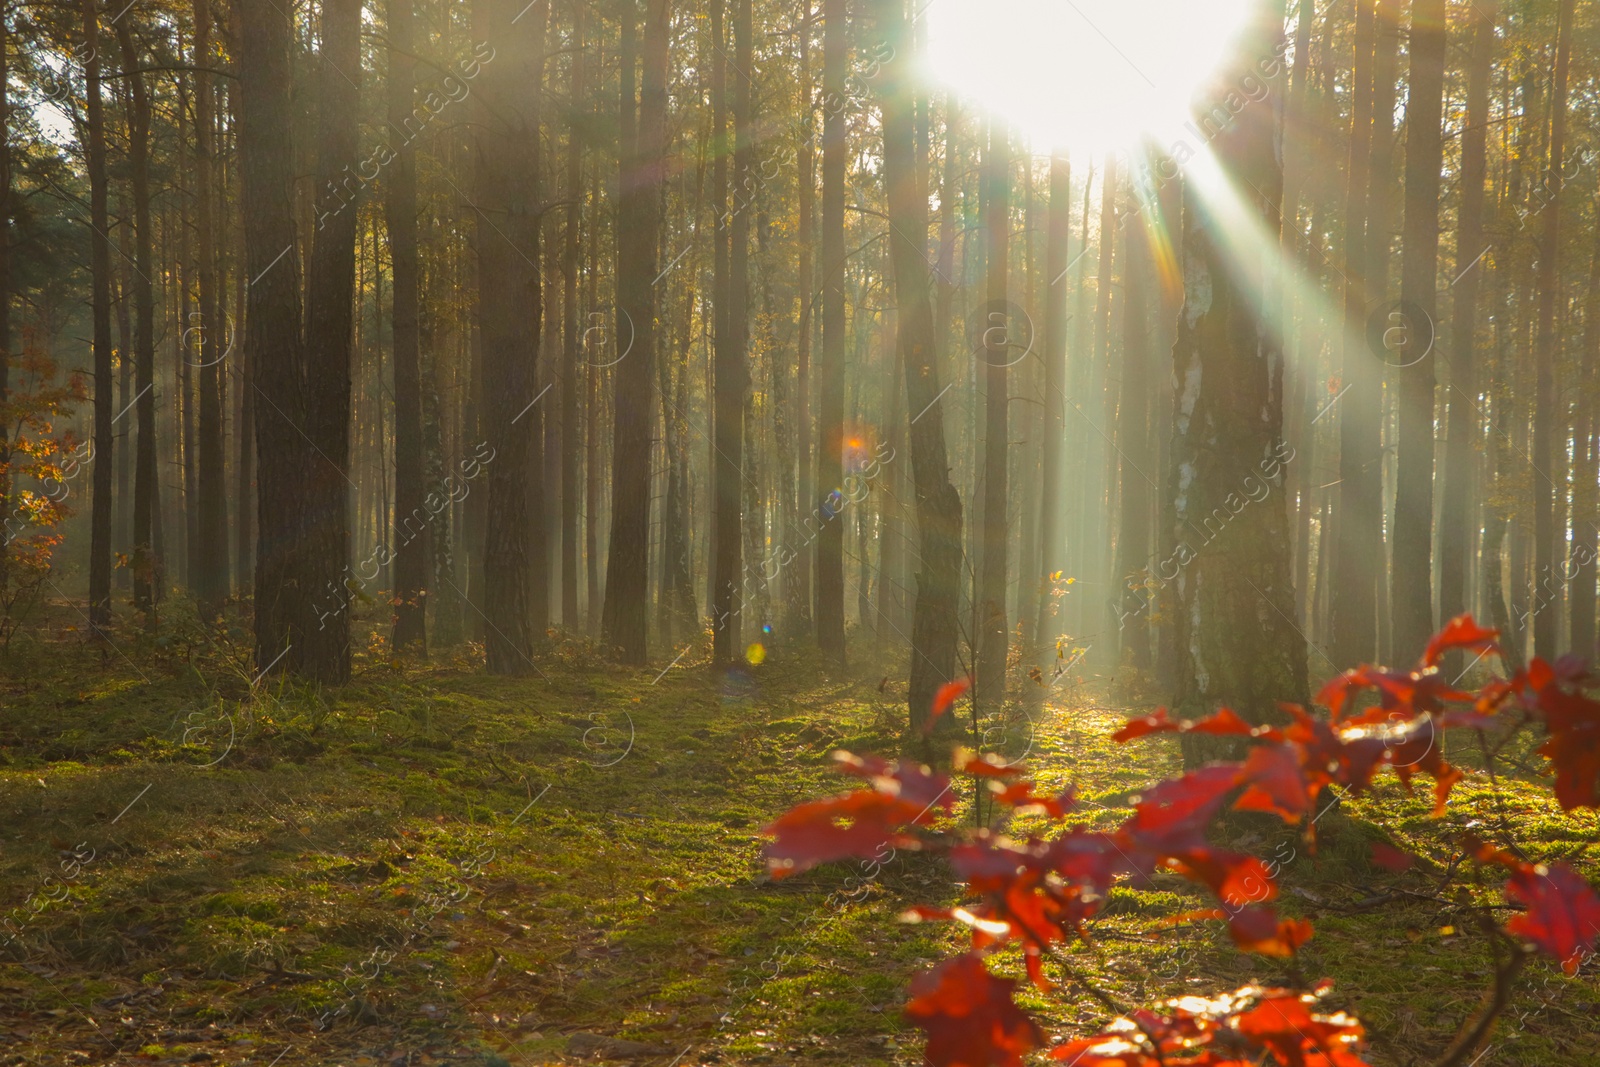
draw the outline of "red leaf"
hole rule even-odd
[[[1235,914],[1230,921],[1230,933],[1236,945],[1243,951],[1278,957],[1292,956],[1312,935],[1312,925],[1304,920],[1280,919],[1268,908],[1246,908]]]
[[[1358,1021],[1344,1014],[1320,1015],[1309,1010],[1328,987],[1322,985],[1316,993],[1300,995],[1286,990],[1247,986],[1209,1000],[1194,995],[1167,1002],[1168,1015],[1138,1009],[1101,1033],[1057,1046],[1050,1057],[1083,1067],[1245,1067],[1271,1062],[1288,1067],[1365,1067],[1357,1052],[1363,1032]]]
[[[1538,707],[1543,716],[1549,736],[1539,750],[1554,764],[1556,772],[1555,794],[1559,802],[1566,811],[1581,806],[1600,807],[1600,703],[1580,694],[1569,693],[1554,684],[1549,684],[1538,694]]]
[[[1427,667],[1435,667],[1445,651],[1455,649],[1484,652],[1497,650],[1495,640],[1498,636],[1498,631],[1478,626],[1470,614],[1463,614],[1452,619],[1429,641],[1421,663]]]
[[[1021,781],[1002,787],[999,782],[991,783],[991,789],[997,790],[994,797],[1000,802],[1022,811],[1032,808],[1041,810],[1052,818],[1063,818],[1075,806],[1075,790],[1069,787],[1056,797],[1041,797],[1033,792],[1033,782]]]
[[[962,747],[956,752],[953,764],[955,771],[976,777],[999,778],[1015,777],[1025,773],[1025,768],[1019,764],[1010,764],[994,753],[978,754]]]
[[[924,1061],[937,1067],[1017,1067],[1025,1054],[1045,1042],[1037,1026],[1016,1006],[1011,996],[1017,981],[992,977],[978,953],[968,953],[915,976],[911,985],[912,996],[905,1009],[906,1016],[928,1035]]]
[[[771,875],[775,880],[830,861],[852,857],[875,858],[884,848],[916,847],[917,839],[903,831],[926,811],[925,807],[873,790],[863,790],[795,806],[764,830],[776,839],[765,850]]]
[[[837,750],[833,754],[840,770],[870,780],[876,790],[927,810],[936,804],[948,810],[954,806],[955,799],[950,790],[950,779],[919,763],[903,761],[890,762],[871,755],[860,757],[844,750]]]
[[[1155,733],[1173,732],[1252,736],[1256,730],[1228,708],[1224,707],[1208,718],[1196,721],[1170,719],[1166,708],[1161,708],[1151,715],[1131,720],[1113,734],[1113,740],[1124,742]]]
[[[1285,992],[1265,998],[1255,1007],[1232,1020],[1235,1031],[1269,1049],[1279,1064],[1308,1067],[1319,1065],[1357,1065],[1363,1062],[1349,1049],[1362,1037],[1362,1027],[1355,1020],[1343,1015],[1315,1016],[1308,1009],[1308,998]]]
[[[971,676],[967,676],[944,684],[937,690],[930,709],[930,715],[922,731],[926,735],[931,733],[935,723],[953,704],[957,699],[971,688],[972,682]]]
[[[1410,868],[1414,864],[1415,857],[1384,842],[1378,842],[1373,845],[1371,858],[1375,864],[1385,869],[1398,873]]]
[[[1286,743],[1253,747],[1247,758],[1240,778],[1250,784],[1233,806],[1238,810],[1251,810],[1277,813],[1287,822],[1296,822],[1306,813],[1312,795],[1322,786],[1320,781],[1308,786],[1302,771],[1302,749],[1296,745]]]
[[[1559,862],[1550,866],[1518,864],[1507,886],[1507,897],[1525,904],[1527,911],[1506,923],[1509,932],[1529,939],[1541,950],[1559,960],[1568,975],[1574,974],[1583,958],[1593,951],[1597,934],[1600,930],[1600,899],[1586,880],[1568,865]]]
[[[1238,784],[1240,769],[1238,765],[1218,764],[1186,773],[1180,778],[1166,781],[1145,793],[1135,806],[1135,813],[1121,828],[1140,849],[1161,853],[1181,851],[1204,842],[1203,832],[1220,808],[1225,795]]]

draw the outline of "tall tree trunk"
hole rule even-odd
[[[1111,544],[1111,488],[1108,477],[1114,455],[1112,438],[1115,434],[1113,393],[1108,379],[1111,367],[1111,331],[1115,251],[1119,236],[1116,212],[1116,194],[1119,182],[1118,159],[1108,153],[1102,177],[1094,320],[1094,349],[1087,371],[1089,404],[1085,414],[1092,431],[1087,435],[1085,494],[1081,511],[1085,528],[1083,563],[1093,590],[1113,589],[1108,554]],[[1109,612],[1096,609],[1083,620],[1096,630],[1112,622]],[[1114,649],[1105,661],[1114,663],[1115,653]],[[1096,608],[1103,598],[1096,596]]]
[[[844,179],[848,147],[846,143],[846,74],[849,48],[846,0],[824,0],[823,142],[821,244],[822,274],[822,350],[816,371],[820,383],[816,448],[816,501],[806,503],[819,514],[820,528],[815,540],[815,622],[818,645],[829,658],[842,663],[845,658],[844,629],[843,527],[834,513],[843,476],[842,460],[845,370],[845,308]]]
[[[656,276],[661,213],[659,195],[665,151],[670,0],[648,0],[642,51],[642,76],[636,139],[624,135],[619,204],[619,258],[617,284],[619,316],[618,338],[632,338],[628,368],[615,374],[614,393],[611,524],[603,607],[603,640],[625,664],[643,665],[647,654],[649,517],[652,479],[650,466],[656,348],[654,280]],[[632,55],[624,47],[624,115],[633,111]],[[623,18],[626,33],[637,16],[632,0],[625,0]]]
[[[561,464],[561,614],[563,626],[575,632],[579,625],[578,598],[579,560],[579,471],[582,442],[579,418],[580,340],[582,329],[579,317],[578,283],[584,191],[582,181],[583,143],[580,118],[585,102],[584,21],[585,4],[574,4],[571,67],[571,116],[567,136],[566,182],[567,198],[573,202],[566,210],[562,272],[563,294],[563,351],[561,381],[561,417],[562,439]]]
[[[1461,200],[1456,241],[1453,298],[1445,476],[1440,513],[1440,614],[1443,621],[1467,611],[1470,603],[1469,558],[1478,522],[1469,520],[1469,500],[1477,475],[1474,444],[1478,435],[1479,417],[1476,356],[1474,348],[1479,285],[1483,271],[1488,270],[1483,219],[1487,166],[1486,151],[1490,78],[1495,45],[1498,0],[1484,0],[1473,6],[1474,26],[1467,76],[1467,106],[1461,152]],[[1447,659],[1447,674],[1456,678],[1464,664],[1459,651]]]
[[[899,352],[904,366],[913,479],[918,521],[919,572],[913,613],[908,708],[910,726],[917,732],[927,720],[936,691],[957,674],[958,602],[962,548],[962,505],[950,478],[945,442],[937,340],[926,259],[927,199],[919,196],[914,159],[914,121],[904,14],[899,0],[873,0],[879,26],[890,51],[880,76],[884,139],[884,177],[891,223],[889,239],[896,295]],[[829,0],[829,34],[834,30],[842,3]],[[942,720],[948,726],[954,725],[953,713]],[[824,252],[824,263],[835,262]]]
[[[1308,700],[1304,637],[1291,623],[1294,601],[1282,468],[1293,457],[1282,437],[1282,359],[1274,333],[1263,326],[1263,319],[1278,303],[1268,266],[1242,265],[1226,251],[1228,238],[1217,230],[1216,217],[1200,210],[1190,194],[1184,206],[1182,264],[1186,295],[1174,348],[1175,407],[1171,499],[1180,540],[1221,516],[1226,534],[1190,553],[1178,585],[1179,708],[1192,715],[1225,702],[1249,721],[1262,722],[1276,715],[1280,700]],[[1278,236],[1281,186],[1279,114],[1271,99],[1250,102],[1214,141],[1215,155],[1231,193],[1274,240]],[[1282,7],[1276,0],[1258,0],[1238,54],[1240,67],[1219,72],[1218,87],[1236,83],[1241,72],[1271,61],[1283,33]],[[1188,744],[1184,753],[1192,763],[1207,754],[1205,745]]]
[[[1135,182],[1128,182],[1130,220],[1126,224],[1123,247],[1123,349],[1118,427],[1120,470],[1120,531],[1117,541],[1117,565],[1112,573],[1124,605],[1118,613],[1122,662],[1144,671],[1152,665],[1150,625],[1145,577],[1150,560],[1151,483],[1147,472],[1152,469],[1148,407],[1151,389],[1149,340],[1146,215]]]
[[[142,75],[132,75],[129,85],[132,108],[129,134],[135,237],[133,300],[136,320],[134,341],[136,442],[134,470],[134,564],[133,587],[135,607],[143,613],[146,629],[154,629],[162,565],[154,550],[152,530],[156,479],[156,443],[154,375],[155,357],[153,272],[153,230],[150,210],[149,154],[151,113],[148,88]],[[116,30],[124,61],[130,70],[135,69],[138,61],[127,22],[119,21]]]
[[[197,441],[197,545],[194,553],[195,573],[191,577],[193,592],[203,612],[216,614],[226,599],[229,588],[227,498],[222,394],[223,356],[219,343],[225,336],[217,272],[217,246],[213,204],[217,189],[213,160],[216,134],[214,116],[215,88],[206,69],[212,65],[210,0],[194,0],[196,203],[201,334]],[[135,64],[130,42],[124,37],[123,51],[130,67]],[[141,79],[135,79],[136,93]]]
[[[1392,568],[1392,614],[1395,657],[1407,662],[1420,654],[1433,630],[1432,563],[1435,365],[1431,350],[1437,286],[1438,198],[1442,160],[1442,115],[1446,5],[1444,0],[1413,0],[1406,117],[1407,130],[1404,231],[1402,237],[1401,311],[1406,332],[1398,351],[1398,458]]]
[[[749,273],[750,207],[754,192],[751,83],[752,27],[750,0],[734,0],[732,11],[735,81],[733,96],[733,196],[729,214],[718,219],[718,227],[728,229],[727,280],[724,297],[728,306],[722,324],[727,338],[717,337],[713,434],[716,448],[714,537],[717,603],[713,605],[715,662],[725,664],[737,657],[740,646],[740,617],[745,609],[745,546],[741,543],[742,524],[759,525],[759,499],[741,500],[747,484],[755,484],[746,472],[744,423],[749,421]]]
[[[1600,225],[1597,224],[1584,310],[1585,321],[1574,438],[1576,455],[1573,476],[1572,563],[1570,567],[1570,652],[1588,661],[1600,654],[1596,646],[1596,621],[1597,569],[1600,565],[1600,517],[1597,513],[1597,484],[1600,480],[1600,441],[1597,437],[1595,372],[1600,363]]]
[[[228,351],[234,354],[233,362],[236,378],[237,415],[235,429],[237,445],[236,479],[235,554],[235,586],[241,595],[252,589],[255,561],[256,444],[255,436],[256,394],[249,348],[241,342],[238,332],[244,322],[247,294],[247,264],[240,263],[234,269],[234,312],[228,334]],[[240,93],[230,82],[228,100],[234,130],[239,130]],[[231,28],[236,34],[240,16],[237,5],[230,5]],[[242,205],[244,197],[240,196],[234,202]]]
[[[283,118],[293,109],[290,52],[292,26],[289,14],[272,0],[240,0],[238,46],[240,90],[239,125],[247,296],[245,349],[255,391],[264,403],[256,421],[258,529],[254,595],[257,665],[262,670],[286,666],[295,644],[326,638],[326,631],[306,632],[323,621],[342,629],[348,592],[341,582],[304,586],[305,576],[299,569],[302,497],[308,475],[302,438],[303,351],[300,273],[293,202],[295,169],[290,125]]]
[[[1009,345],[1008,255],[1011,158],[1006,125],[993,117],[988,123],[988,142],[984,157],[984,222],[987,247],[986,307],[983,336],[985,403],[983,462],[983,507],[979,585],[974,617],[976,696],[986,704],[997,704],[1004,699],[1008,645],[1006,602],[1010,526],[1008,522],[1009,402],[1008,364],[1016,358]]]
[[[1049,178],[1050,190],[1046,227],[1043,356],[1044,366],[1041,519],[1039,594],[1034,632],[1035,662],[1041,666],[1052,661],[1051,651],[1061,630],[1056,581],[1067,565],[1063,542],[1062,492],[1067,394],[1067,275],[1069,267],[1071,200],[1069,157],[1060,149],[1051,154]]]
[[[1344,277],[1342,368],[1343,396],[1329,402],[1339,403],[1339,451],[1338,524],[1328,588],[1329,627],[1333,662],[1341,668],[1372,660],[1376,647],[1376,589],[1382,507],[1379,426],[1381,378],[1379,362],[1367,346],[1365,319],[1369,293],[1363,281],[1367,262],[1368,171],[1371,159],[1374,94],[1375,0],[1357,0],[1352,63],[1352,118],[1344,213]]]
[[[99,24],[94,0],[82,0],[82,15],[86,54],[84,58],[87,140],[87,166],[90,185],[91,265],[94,386],[94,457],[89,586],[89,611],[91,627],[98,629],[111,624],[111,529],[114,462],[113,439],[113,392],[111,322],[111,279],[105,137],[99,54]]]
[[[1534,566],[1537,610],[1534,619],[1534,654],[1551,660],[1557,655],[1560,583],[1556,570],[1557,543],[1566,539],[1557,532],[1556,515],[1557,480],[1564,480],[1556,445],[1565,456],[1567,423],[1563,407],[1558,405],[1555,378],[1555,358],[1558,345],[1556,314],[1560,292],[1559,265],[1562,174],[1566,124],[1568,75],[1574,0],[1559,0],[1556,55],[1552,84],[1551,115],[1544,188],[1550,198],[1543,208],[1544,234],[1538,246],[1538,335],[1535,351],[1535,388],[1533,430]]]
[[[10,128],[11,110],[9,88],[9,63],[10,31],[4,18],[0,18],[0,409],[9,401],[9,368],[11,357],[11,304],[12,282],[11,224],[12,213],[12,170]],[[9,467],[11,448],[7,420],[0,419],[0,514],[11,515]],[[8,579],[8,556],[9,527],[0,525],[0,592],[4,592]]]
[[[799,290],[800,295],[796,333],[796,371],[798,403],[796,420],[797,520],[792,536],[801,537],[815,500],[812,449],[812,341],[816,292],[816,273],[812,254],[815,226],[815,108],[810,46],[814,28],[814,10],[808,0],[800,28],[799,53],[799,75],[802,115],[797,148],[797,207]],[[813,628],[812,552],[802,547],[790,569],[787,624],[798,635],[810,636]]]
[[[521,675],[533,670],[529,596],[532,591],[532,527],[543,520],[529,505],[534,476],[536,420],[528,416],[536,400],[536,364],[542,313],[537,228],[526,224],[525,214],[536,209],[527,197],[538,189],[531,144],[539,134],[530,112],[541,85],[528,86],[521,80],[536,58],[536,38],[549,10],[544,0],[522,9],[507,0],[480,0],[473,16],[481,39],[500,42],[506,55],[486,64],[480,77],[480,124],[476,153],[478,271],[485,439],[492,450],[485,485],[483,609],[487,668],[492,674]]]
[[[426,618],[431,520],[425,507],[421,372],[420,368],[417,198],[415,150],[412,146],[415,81],[413,51],[413,0],[386,0],[385,9],[389,41],[387,87],[388,136],[400,138],[386,178],[384,211],[392,268],[392,322],[394,406],[394,516],[391,537],[394,574],[392,647],[398,651],[412,650],[427,655]]]
[[[352,202],[319,228],[313,240],[307,278],[302,377],[304,482],[300,488],[302,548],[296,576],[306,590],[319,590],[338,580],[350,556],[350,451],[351,381],[356,240],[359,212]],[[362,0],[324,0],[321,11],[317,132],[317,189],[330,188],[343,181],[349,161],[358,158]],[[286,658],[292,672],[329,685],[346,682],[350,669],[349,613],[340,611],[338,624],[312,630],[304,613],[300,615],[305,629]]]

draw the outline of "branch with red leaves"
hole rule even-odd
[[[1408,791],[1418,772],[1433,779],[1435,811],[1441,813],[1462,772],[1445,761],[1439,740],[1447,729],[1487,730],[1505,712],[1521,712],[1516,729],[1542,727],[1562,808],[1600,807],[1600,704],[1584,692],[1597,681],[1577,660],[1535,661],[1509,680],[1495,679],[1473,694],[1444,682],[1437,665],[1448,650],[1495,651],[1495,634],[1462,615],[1431,640],[1419,665],[1409,672],[1362,666],[1334,678],[1317,695],[1327,717],[1290,705],[1286,726],[1252,726],[1226,708],[1200,721],[1175,721],[1163,710],[1127,723],[1113,735],[1120,743],[1161,733],[1228,734],[1251,740],[1245,760],[1208,765],[1157,785],[1135,801],[1133,815],[1110,833],[1063,826],[1054,836],[1014,840],[981,828],[958,839],[930,833],[938,817],[955,809],[952,779],[917,763],[835,753],[842,770],[867,780],[866,788],[799,805],[771,824],[767,858],[774,879],[834,860],[875,855],[885,846],[943,850],[967,893],[959,908],[914,907],[905,919],[956,921],[970,930],[971,950],[917,977],[905,1012],[928,1036],[925,1060],[937,1067],[1009,1067],[1046,1042],[1042,1031],[1012,1000],[1016,981],[991,975],[984,956],[1006,945],[1021,947],[1027,978],[1042,992],[1055,989],[1042,963],[1073,937],[1087,940],[1086,922],[1099,911],[1117,881],[1147,882],[1158,871],[1173,872],[1209,890],[1221,906],[1179,917],[1224,919],[1237,948],[1267,956],[1292,957],[1313,934],[1310,922],[1281,918],[1267,905],[1278,893],[1272,870],[1260,858],[1213,846],[1205,832],[1225,809],[1273,813],[1313,836],[1312,804],[1330,786],[1359,795],[1387,765]],[[1185,997],[1153,1010],[1126,1010],[1069,968],[1068,977],[1119,1018],[1104,1033],[1058,1045],[1051,1055],[1090,1067],[1225,1067],[1261,1062],[1310,1067],[1361,1067],[1362,1025],[1350,1015],[1312,1011],[1331,989],[1326,981],[1301,991],[1248,986],[1213,998]],[[1473,859],[1510,870],[1506,896],[1524,909],[1496,934],[1515,945],[1485,1009],[1448,1047],[1439,1067],[1449,1067],[1486,1038],[1528,951],[1548,953],[1572,973],[1600,935],[1600,898],[1582,877],[1565,864],[1535,865],[1473,842]],[[958,751],[952,766],[1013,810],[1039,812],[1059,824],[1074,808],[1073,791],[1041,796],[1019,766]],[[935,714],[945,711],[964,688],[964,679],[942,688]],[[1375,861],[1397,868],[1409,859],[1391,847]]]

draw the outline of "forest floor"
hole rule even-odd
[[[0,1064],[182,1063],[298,1065],[570,1063],[589,1056],[648,1065],[920,1062],[920,1039],[899,1017],[909,976],[958,945],[953,929],[894,921],[908,904],[956,899],[943,862],[903,851],[876,871],[837,864],[774,883],[763,873],[761,827],[792,804],[846,788],[827,757],[834,748],[893,753],[904,721],[903,670],[874,662],[864,637],[856,671],[831,671],[812,655],[771,649],[764,663],[718,678],[697,646],[644,671],[608,665],[580,642],[554,647],[529,679],[489,678],[464,659],[404,665],[362,654],[353,684],[324,693],[254,682],[242,648],[120,632],[111,649],[89,648],[66,615],[38,641],[20,640],[0,666],[0,964]],[[1537,859],[1565,858],[1597,877],[1595,814],[1561,815],[1545,782],[1469,773],[1441,821],[1388,779],[1319,819],[1317,852],[1268,822],[1233,828],[1234,839],[1279,867],[1283,911],[1316,920],[1300,969],[1336,980],[1334,1000],[1367,1023],[1374,1064],[1429,1062],[1480,1001],[1490,964],[1467,905],[1496,888],[1449,864],[1450,842],[1467,825],[1514,836]],[[987,748],[1025,757],[1045,785],[1079,787],[1084,824],[1114,826],[1138,790],[1179,769],[1168,740],[1115,746],[1110,730],[1149,707],[1115,681],[1088,675],[1031,720],[1016,709],[982,725]],[[1162,919],[1205,905],[1179,881],[1116,890],[1074,962],[1128,1004],[1284,979],[1283,963],[1235,952],[1218,922],[1173,928]],[[1590,958],[1575,979],[1535,962],[1478,1066],[1591,1063],[1600,1033],[1600,967]],[[1077,1035],[1108,1021],[1096,1002],[1073,991],[1048,999],[1023,992],[1056,1034]],[[1387,839],[1424,859],[1399,876],[1369,867],[1370,843]],[[954,818],[972,820],[970,793]]]

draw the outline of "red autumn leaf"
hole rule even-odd
[[[1293,955],[1312,935],[1312,925],[1305,920],[1280,919],[1270,908],[1249,907],[1239,911],[1230,918],[1229,933],[1240,950],[1269,956],[1286,957]]]
[[[1166,781],[1145,793],[1135,805],[1135,814],[1120,828],[1139,849],[1159,853],[1179,851],[1204,842],[1203,832],[1219,810],[1226,795],[1238,784],[1240,768],[1236,765],[1217,764],[1186,773],[1180,778]]]
[[[1240,778],[1249,785],[1234,805],[1235,809],[1278,813],[1286,822],[1295,822],[1305,814],[1312,796],[1322,786],[1320,781],[1308,786],[1302,770],[1303,749],[1291,743],[1255,746],[1247,757]]]
[[[1538,707],[1549,735],[1539,751],[1554,763],[1556,774],[1555,792],[1558,801],[1566,811],[1579,807],[1600,807],[1600,703],[1580,694],[1570,693],[1550,683],[1538,695]]]
[[[912,996],[905,1009],[906,1016],[928,1035],[924,1061],[937,1067],[1017,1067],[1025,1054],[1045,1042],[1037,1026],[1018,1008],[1011,997],[1017,981],[992,977],[978,953],[968,953],[915,976],[911,988]]]
[[[1507,922],[1507,931],[1532,941],[1540,950],[1560,961],[1567,974],[1574,974],[1583,958],[1593,951],[1596,937],[1600,932],[1600,899],[1586,880],[1568,865],[1557,863],[1549,866],[1518,864],[1507,886],[1507,897],[1523,904],[1528,910]]]
[[[1456,649],[1483,652],[1496,651],[1497,630],[1480,627],[1469,614],[1463,614],[1452,619],[1428,642],[1422,661],[1425,667],[1435,667],[1445,651]]]
[[[764,850],[772,878],[778,879],[830,861],[852,857],[873,858],[885,847],[914,847],[918,840],[904,831],[926,811],[925,807],[873,790],[862,790],[830,798],[801,804],[785,813],[763,831],[776,839]]]
[[[1015,777],[1025,773],[1026,769],[1019,764],[1010,764],[996,754],[991,753],[979,754],[963,748],[957,750],[952,767],[958,772],[976,777],[999,778]]]
[[[1052,818],[1063,818],[1075,806],[1075,790],[1069,787],[1056,797],[1040,796],[1033,792],[1033,782],[1020,781],[1003,786],[998,782],[991,783],[991,789],[995,791],[995,800],[1020,810],[1035,808],[1041,810]]]
[[[1351,1050],[1364,1033],[1359,1023],[1345,1015],[1325,1016],[1313,1015],[1308,1006],[1308,998],[1285,992],[1264,998],[1253,1008],[1236,1016],[1232,1021],[1234,1031],[1266,1047],[1278,1062],[1286,1067],[1356,1067],[1364,1062]]]
[[[1247,1067],[1275,1062],[1283,1067],[1365,1067],[1357,1052],[1363,1035],[1361,1024],[1345,1014],[1314,1014],[1310,1009],[1328,988],[1324,985],[1311,995],[1247,986],[1208,1000],[1194,995],[1166,1002],[1167,1014],[1138,1009],[1097,1035],[1061,1044],[1051,1051],[1051,1058],[1084,1067]]]
[[[1252,736],[1254,728],[1225,706],[1208,718],[1196,721],[1171,719],[1166,708],[1161,708],[1151,715],[1131,720],[1112,735],[1113,741],[1124,742],[1157,733],[1173,732]]]
[[[1415,861],[1415,857],[1384,842],[1376,842],[1372,847],[1371,854],[1372,862],[1383,868],[1397,873],[1409,869]]]
[[[956,700],[970,689],[972,684],[972,677],[968,676],[945,683],[937,690],[931,705],[929,717],[923,728],[923,734],[930,734],[936,722],[953,705]]]
[[[877,791],[921,807],[925,812],[937,804],[947,810],[954,806],[955,798],[951,792],[949,778],[919,763],[904,761],[886,761],[874,755],[858,756],[844,750],[837,750],[832,754],[840,770],[870,780]]]

